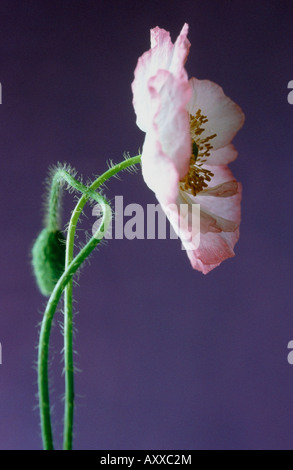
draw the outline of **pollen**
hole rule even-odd
[[[189,115],[190,125],[190,131],[192,142],[192,151],[189,170],[187,174],[180,182],[181,188],[186,191],[190,190],[194,196],[206,188],[214,175],[211,171],[202,167],[207,160],[213,147],[211,141],[217,136],[214,134],[203,138],[202,134],[205,130],[204,126],[208,121],[207,116],[203,115],[200,108],[195,115]]]

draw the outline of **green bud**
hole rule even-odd
[[[57,282],[64,271],[65,263],[65,252],[66,248],[65,243],[65,239],[63,234],[60,230],[52,231],[45,227],[38,236],[32,248],[32,264],[38,287],[44,296],[49,296],[52,292]]]

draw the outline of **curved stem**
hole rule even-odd
[[[122,162],[107,171],[101,176],[88,188],[77,181],[63,169],[59,168],[54,175],[50,195],[49,211],[46,218],[47,225],[54,229],[57,223],[60,185],[62,178],[72,186],[83,194],[76,207],[72,215],[69,227],[66,258],[67,265],[63,274],[57,283],[48,302],[44,315],[41,327],[39,343],[38,362],[38,381],[40,413],[42,434],[44,449],[52,451],[54,447],[51,422],[49,389],[48,370],[49,341],[52,323],[54,315],[63,291],[83,262],[99,243],[107,229],[111,219],[111,211],[104,198],[95,192],[104,182],[119,172],[127,168],[140,162],[141,156],[139,155]],[[74,239],[77,222],[84,206],[90,197],[101,204],[104,209],[102,223],[98,231],[73,260]],[[70,412],[69,416],[73,416],[74,394],[72,391],[67,394],[71,404],[67,403],[66,406]],[[71,428],[71,431],[66,431],[68,436],[72,435],[73,419],[69,419],[65,423],[68,429]],[[66,350],[72,350],[72,335],[67,335]],[[73,360],[72,365],[68,370],[71,377],[69,383],[73,391]],[[68,290],[68,294],[67,308],[70,310],[70,299],[72,298]],[[72,321],[65,322],[67,328],[72,330]],[[70,358],[71,354],[64,350],[65,357]],[[70,317],[70,311],[65,314]]]
[[[71,279],[83,262],[95,248],[101,239],[93,237],[70,264],[61,277],[53,290],[45,311],[41,328],[39,344],[38,365],[38,375],[39,397],[41,422],[43,441],[45,450],[50,450],[54,449],[53,442],[50,413],[49,387],[48,384],[48,362],[49,340],[53,318],[62,293],[66,285]],[[104,220],[99,231],[103,232],[107,228]]]
[[[65,399],[64,422],[63,450],[72,450],[73,434],[74,406],[74,401],[75,397],[74,390],[74,371],[73,348],[73,318],[72,295],[73,288],[72,284],[72,280],[70,280],[65,288],[64,299],[64,360],[65,382]]]
[[[64,422],[64,427],[63,450],[72,450],[74,411],[74,372],[73,349],[73,319],[72,296],[72,280],[70,280],[65,288],[64,305],[64,357],[65,379],[65,399]],[[87,201],[87,196],[83,195],[79,201],[75,209],[72,214],[68,230],[66,249],[66,258],[65,269],[71,262],[73,258],[75,233],[77,224],[81,213]],[[141,157],[140,155],[121,162],[111,168],[100,177],[89,188],[92,192],[98,188],[107,180],[122,170],[140,162]]]

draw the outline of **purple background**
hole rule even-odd
[[[43,183],[49,166],[59,161],[69,161],[85,178],[104,172],[108,158],[120,161],[124,150],[135,156],[145,137],[135,124],[130,85],[137,59],[149,46],[149,29],[157,25],[170,31],[174,40],[185,22],[189,22],[192,47],[187,66],[189,75],[216,81],[246,112],[246,125],[235,140],[240,156],[231,169],[244,186],[243,215],[240,240],[236,248],[237,256],[206,276],[192,270],[178,241],[144,240],[110,242],[93,255],[90,264],[84,268],[75,292],[78,334],[75,343],[77,366],[83,371],[76,376],[77,399],[75,449],[293,449],[293,368],[287,362],[288,342],[293,339],[292,284],[292,137],[293,107],[287,103],[287,83],[293,79],[293,5],[291,0],[119,1],[26,1],[0,0],[0,78],[3,88],[3,103],[0,107],[1,209],[1,294],[0,339],[3,350],[3,363],[0,367],[0,449],[40,449],[41,443],[35,395],[37,391],[35,365],[39,323],[45,302],[35,287],[28,255],[32,240],[41,228]],[[59,324],[63,317],[59,312],[52,338],[52,360],[54,423],[57,448],[61,443],[63,386],[61,356],[62,341]],[[122,180],[109,184],[108,196],[123,195],[126,203],[156,203],[154,195],[144,184],[141,175],[132,176],[125,173]],[[73,203],[72,196],[66,194],[64,221],[68,220]],[[89,231],[94,220],[89,210],[83,226]]]

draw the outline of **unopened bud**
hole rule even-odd
[[[46,228],[41,231],[36,240],[32,249],[32,264],[38,287],[44,296],[49,296],[52,292],[57,282],[64,271],[65,263],[65,239],[63,234],[60,230],[55,231],[51,231]]]

